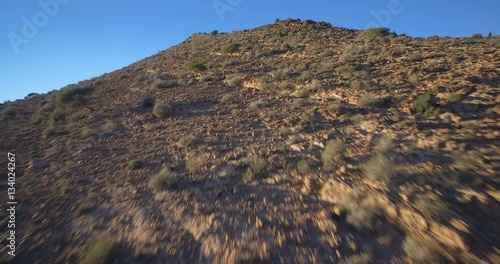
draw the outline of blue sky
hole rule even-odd
[[[276,19],[296,18],[330,22],[335,26],[363,29],[369,26],[386,26],[399,33],[422,37],[434,35],[449,36],[469,36],[475,33],[486,35],[490,32],[500,35],[500,20],[498,15],[500,0],[438,0],[327,0],[305,1],[223,0],[207,0],[203,1],[185,0],[180,1],[156,0],[133,1],[129,0],[25,0],[21,1],[5,0],[0,2],[0,102],[22,98],[30,92],[44,93],[86,79],[119,69],[181,42],[195,32],[209,32],[216,29],[223,32],[246,29],[271,23]]]

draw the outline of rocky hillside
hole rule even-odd
[[[0,145],[4,175],[1,185],[3,207],[0,227],[6,238],[15,229],[16,257],[8,257],[9,248],[2,246],[0,250],[3,263],[287,263],[500,263],[499,123],[500,104],[500,40],[499,36],[460,38],[439,37],[417,38],[394,34],[386,29],[350,30],[312,21],[286,20],[254,29],[228,33],[195,34],[182,43],[122,69],[42,95],[33,94],[25,99],[1,104]],[[7,171],[9,167],[7,151],[15,155],[15,192],[16,209],[14,229],[9,224]]]

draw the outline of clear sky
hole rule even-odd
[[[330,22],[335,26],[359,29],[376,26],[386,26],[399,33],[422,37],[434,35],[449,36],[469,36],[475,33],[486,35],[490,32],[500,34],[500,0],[351,0],[282,1],[266,0],[207,0],[203,1],[185,0],[135,0],[2,0],[0,4],[0,102],[22,98],[30,92],[44,93],[86,79],[119,69],[181,42],[194,33],[216,30],[223,32],[246,29],[271,23],[276,19],[296,18]]]

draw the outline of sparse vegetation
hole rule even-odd
[[[154,115],[158,117],[159,118],[165,118],[169,117],[174,113],[173,108],[170,104],[165,102],[159,101],[154,106],[153,111]]]
[[[412,109],[414,112],[423,114],[428,115],[434,114],[438,112],[439,110],[439,105],[435,97],[432,93],[432,92],[429,91],[424,94],[419,95],[412,105]]]
[[[144,163],[140,160],[133,160],[129,162],[127,168],[130,170],[136,170],[142,168],[143,164]]]
[[[262,158],[258,156],[253,156],[248,159],[247,167],[248,166],[244,176],[243,181],[247,183],[253,181],[254,179],[263,177],[268,171],[268,165],[267,161]]]
[[[305,175],[310,174],[312,171],[311,165],[309,160],[307,159],[302,159],[297,162],[297,170],[301,173]]]
[[[438,263],[440,259],[439,254],[434,250],[427,246],[430,243],[423,242],[418,240],[411,237],[406,237],[403,243],[403,249],[409,258],[418,263]]]
[[[155,190],[157,191],[161,191],[166,189],[173,188],[177,187],[180,179],[178,174],[170,169],[169,167],[165,167],[161,169],[161,171],[156,174],[150,179],[149,186]]]
[[[341,264],[368,264],[372,262],[372,257],[373,259],[372,254],[364,252],[366,253],[362,253],[350,256],[341,260],[340,263]]]
[[[338,139],[336,140],[330,140],[326,142],[326,145],[324,150],[322,154],[323,165],[327,168],[333,168],[338,165],[343,163],[344,162],[345,154],[345,146],[344,142]]]
[[[88,95],[94,90],[93,86],[86,86],[72,85],[62,89],[56,96],[56,98],[57,102],[62,104],[66,103],[75,102],[79,101],[80,102],[85,98],[83,97]]]
[[[340,201],[338,205],[340,210],[346,213],[346,219],[347,223],[351,224],[356,228],[360,230],[372,230],[374,227],[374,221],[376,217],[381,211],[375,199],[371,196],[364,192],[359,189],[353,189],[341,193],[341,197]]]
[[[208,68],[204,63],[199,60],[195,59],[188,62],[187,66],[189,70],[196,72],[203,72],[207,70]]]
[[[194,156],[186,160],[186,166],[187,170],[191,173],[196,173],[208,164],[208,160],[206,157],[202,156]]]
[[[339,103],[329,103],[326,109],[331,115],[333,115],[341,113],[342,109],[342,105]]]
[[[362,31],[359,36],[362,39],[366,42],[379,41],[383,41],[387,38],[391,36],[394,36],[394,33],[391,33],[390,29],[385,27],[379,27],[377,28],[369,28]]]
[[[102,264],[109,263],[112,259],[113,255],[117,249],[118,245],[115,241],[105,238],[96,240],[94,243],[88,250],[81,261],[82,264]]]
[[[382,105],[383,104],[383,100],[375,95],[368,94],[358,98],[357,102],[358,106],[359,106],[363,108],[377,107]]]
[[[369,179],[374,180],[379,180],[385,182],[387,182],[394,177],[395,174],[394,169],[394,165],[390,158],[381,154],[379,154],[374,156],[368,161],[362,165],[363,175]]]
[[[194,146],[197,143],[198,139],[195,135],[189,134],[191,135],[187,135],[183,136],[179,139],[179,143],[181,146],[188,147]]]
[[[0,116],[2,120],[4,120],[13,117],[17,114],[17,109],[13,107],[9,106],[4,108],[3,108],[0,113]]]
[[[229,43],[231,44],[226,44],[221,47],[221,50],[220,50],[222,54],[232,54],[238,52],[240,45],[235,43]]]
[[[417,198],[414,204],[415,207],[424,215],[426,219],[436,221],[442,221],[446,219],[449,214],[449,208],[447,204],[440,198],[430,194],[428,195],[422,195]]]

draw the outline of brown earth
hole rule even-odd
[[[196,34],[180,44],[122,69],[48,94],[36,95],[0,106],[3,116],[0,129],[1,168],[7,169],[7,152],[16,154],[16,257],[2,261],[16,263],[76,263],[89,256],[92,246],[106,252],[104,245],[110,246],[110,263],[339,263],[498,263],[500,258],[499,153],[499,38],[414,38],[389,34],[379,35],[372,39],[361,31],[332,27],[327,23],[287,20],[254,29],[224,34]],[[415,103],[418,96],[430,91],[435,97],[435,109],[426,114],[416,113]],[[57,95],[77,87],[93,87],[92,93],[78,97],[80,103],[57,100]],[[152,106],[142,105],[145,97],[171,104],[174,112],[162,118],[155,115]],[[185,64],[195,58],[209,66],[203,73],[191,72]],[[240,44],[238,52],[221,54],[221,46],[229,43]],[[150,181],[165,167],[168,179],[164,185]],[[2,205],[7,203],[7,182],[2,180]],[[2,220],[0,228],[8,233],[7,220]],[[133,169],[129,163],[135,160],[141,165]],[[7,248],[2,245],[0,255],[6,256]],[[6,211],[2,209],[2,219],[9,219]]]

